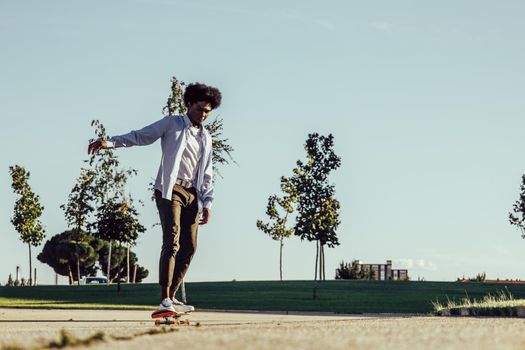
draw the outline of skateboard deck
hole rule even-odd
[[[190,321],[187,319],[182,320],[180,319],[182,316],[189,315],[189,313],[180,313],[168,311],[169,312],[158,313],[154,313],[150,316],[155,320],[155,325],[159,326],[160,325],[190,325]]]

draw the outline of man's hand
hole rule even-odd
[[[209,220],[211,216],[211,212],[209,208],[203,208],[202,216],[201,220],[199,224],[203,225],[208,223]]]
[[[100,149],[107,149],[107,142],[103,140],[98,140],[90,144],[89,145],[88,149],[88,153],[89,155],[93,154]]]

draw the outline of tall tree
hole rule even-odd
[[[297,166],[293,170],[293,175],[289,178],[283,178],[284,186],[294,189],[297,200],[297,212],[295,230],[295,235],[299,236],[301,240],[316,241],[316,252],[314,280],[317,280],[317,274],[319,270],[319,279],[325,280],[325,246],[331,248],[340,244],[336,233],[339,222],[339,213],[340,205],[335,196],[335,186],[328,181],[328,177],[332,171],[338,168],[341,163],[340,157],[336,155],[333,149],[334,139],[332,135],[324,136],[315,133],[309,134],[305,144],[306,156],[306,162],[297,161]]]
[[[139,234],[146,231],[145,227],[138,221],[138,212],[134,206],[131,198],[127,200],[109,200],[100,207],[96,215],[97,219],[96,223],[97,233],[100,238],[110,242],[107,267],[108,272],[107,275],[109,281],[111,278],[111,259],[109,255],[111,251],[111,242],[115,241],[118,242],[118,255],[120,257],[122,244],[134,244]],[[117,278],[118,289],[120,292],[120,278]]]
[[[88,224],[88,217],[94,210],[92,204],[95,198],[93,192],[93,188],[94,174],[91,170],[82,168],[81,173],[70,193],[67,204],[60,205],[64,211],[68,225],[71,229],[71,242],[75,248],[76,270],[78,284],[80,285],[81,275],[79,251],[80,245],[87,243],[88,239],[86,235],[86,231]]]
[[[258,229],[269,235],[274,240],[279,241],[279,264],[280,280],[283,281],[283,253],[284,239],[290,237],[293,233],[293,227],[287,227],[288,216],[294,212],[293,204],[296,197],[290,196],[279,197],[275,195],[273,195],[268,198],[266,213],[269,218],[269,222],[266,223],[261,220],[257,220],[256,224]]]
[[[520,230],[522,238],[525,238],[525,173],[522,177],[522,182],[520,186],[520,190],[519,199],[514,203],[513,207],[512,212],[509,212],[509,220],[510,224],[514,226]]]
[[[13,216],[11,222],[19,234],[22,241],[28,245],[29,251],[29,276],[28,285],[33,285],[32,270],[31,247],[36,247],[40,245],[45,235],[45,229],[40,220],[44,208],[40,203],[40,197],[34,193],[28,183],[30,175],[22,166],[16,165],[9,167],[12,180],[12,187],[15,193],[19,196],[15,203]]]
[[[136,175],[137,171],[131,168],[126,170],[121,168],[119,160],[113,149],[106,149],[102,152],[98,152],[92,155],[88,161],[94,176],[92,187],[93,193],[97,207],[97,215],[108,216],[107,210],[113,208],[117,208],[124,202],[125,190],[125,186],[130,176]],[[106,140],[108,137],[105,129],[102,123],[97,120],[93,120],[91,124],[95,129],[96,139]],[[111,240],[113,239],[111,234],[102,233],[98,233],[103,237],[110,240],[109,244],[110,250],[108,256],[108,266],[111,266]],[[107,272],[108,281],[112,279],[109,268]],[[99,226],[97,222],[90,224],[90,228]],[[118,213],[113,215],[119,215]],[[104,213],[99,212],[104,211]]]
[[[218,166],[227,165],[231,162],[236,163],[232,156],[234,150],[232,146],[228,143],[228,139],[222,138],[223,130],[223,121],[219,116],[205,126],[212,138],[212,158],[214,175],[221,176]],[[171,80],[171,93],[167,100],[167,102],[162,111],[165,116],[172,115],[182,115],[186,114],[187,110],[183,99],[186,83],[178,80],[174,75]]]

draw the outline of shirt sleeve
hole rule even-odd
[[[202,198],[203,208],[211,209],[214,197],[213,171],[212,151],[210,152],[207,163],[204,170],[204,174],[202,188]]]
[[[165,134],[169,127],[170,119],[169,117],[165,117],[139,130],[134,130],[126,134],[111,137],[107,142],[108,148],[116,148],[123,147],[140,146],[152,144],[154,142]]]

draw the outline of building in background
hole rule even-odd
[[[409,278],[407,269],[392,269],[392,261],[387,259],[386,264],[372,264],[364,263],[358,260],[359,271],[364,270],[371,272],[369,279],[374,280],[408,280]]]

